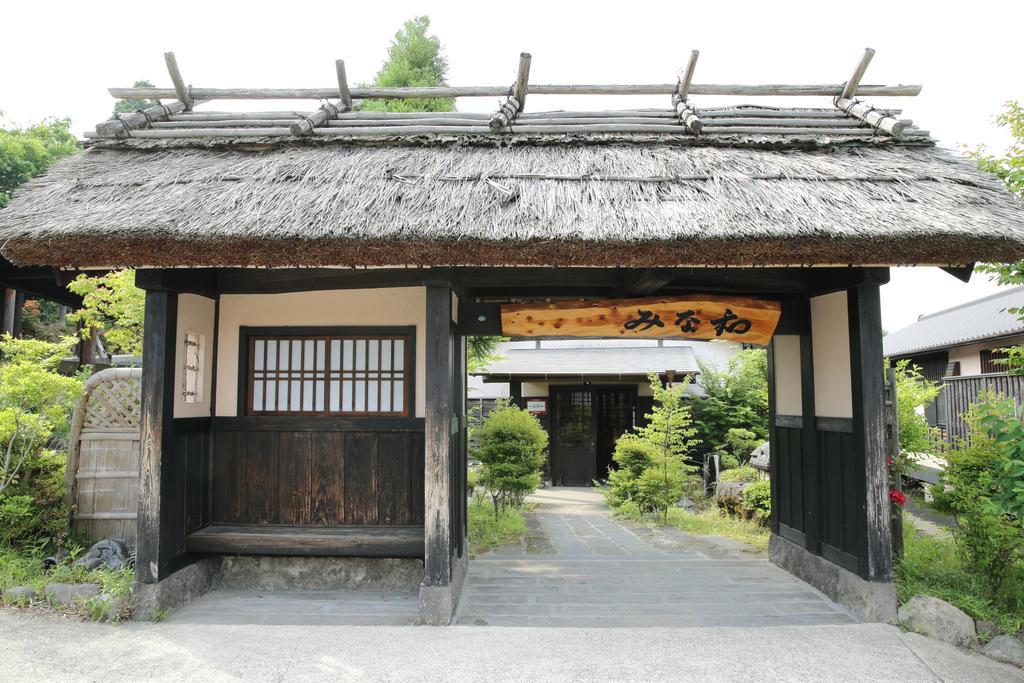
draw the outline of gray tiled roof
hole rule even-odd
[[[948,348],[965,344],[1024,332],[1024,325],[1017,315],[1007,312],[1007,308],[1024,307],[1024,287],[1018,287],[922,317],[916,323],[887,335],[883,341],[884,355],[892,357],[902,356],[914,353]]]
[[[675,346],[659,347],[573,348],[510,349],[501,351],[501,358],[492,362],[477,374],[488,376],[495,379],[502,379],[511,376],[524,376],[549,378],[595,376],[641,377],[652,371],[661,374],[671,371],[681,374],[699,372],[695,353],[693,347]]]

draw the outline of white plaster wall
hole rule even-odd
[[[544,397],[549,396],[549,383],[543,382],[523,382],[521,386],[522,394],[523,398]]]
[[[814,369],[815,415],[821,417],[853,418],[853,406],[847,291],[843,291],[811,298],[811,325]]]
[[[215,311],[215,300],[192,294],[180,294],[178,300],[174,380],[174,418],[209,417],[211,413],[212,379]],[[203,335],[203,356],[201,364],[202,379],[201,400],[194,403],[185,403],[184,395],[185,335],[190,332]]]
[[[960,362],[960,375],[966,376],[981,374],[981,351],[988,349],[1008,347],[1024,343],[1024,336],[1019,336],[998,340],[991,340],[981,343],[966,345],[949,349],[948,356],[949,362]]]
[[[802,398],[800,337],[796,335],[778,335],[773,338],[773,346],[774,352],[773,361],[775,377],[775,413],[781,415],[803,415]]]
[[[323,291],[273,294],[222,295],[220,301],[216,411],[217,416],[237,416],[238,356],[239,328],[243,326],[416,326],[415,399],[415,416],[424,416],[425,394],[425,329],[426,297],[424,287]]]

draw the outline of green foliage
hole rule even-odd
[[[719,464],[722,471],[733,469],[739,467],[740,463],[739,458],[731,453],[725,452],[721,452],[719,455]]]
[[[495,336],[469,336],[467,340],[467,371],[471,374],[482,369],[492,361],[500,359],[497,349],[499,343],[507,341],[507,337]]]
[[[519,507],[525,496],[535,490],[540,484],[542,467],[545,461],[548,435],[535,416],[515,406],[504,406],[490,413],[474,434],[478,444],[474,454],[481,464],[478,481],[492,497],[496,517],[500,515],[500,510],[508,506]]]
[[[748,462],[752,451],[763,443],[764,439],[748,429],[740,428],[731,428],[726,432],[725,439],[725,445],[729,452],[737,459],[737,464]]]
[[[396,34],[388,50],[388,58],[375,77],[373,85],[379,87],[418,87],[446,85],[448,65],[442,51],[440,40],[435,36],[428,33],[430,21],[428,16],[418,16],[405,22],[402,29]],[[395,112],[452,111],[456,108],[453,98],[407,98],[409,99],[367,100],[361,104],[362,110]]]
[[[744,461],[754,447],[768,438],[767,420],[768,413],[767,362],[766,350],[761,349],[746,349],[730,359],[725,369],[721,370],[714,366],[698,360],[705,396],[693,400],[693,417],[697,430],[697,436],[708,451],[731,450],[728,435],[731,429],[741,429],[754,434],[757,442],[740,458]]]
[[[750,520],[725,515],[713,508],[694,513],[688,512],[679,508],[671,508],[668,513],[668,524],[690,534],[701,536],[723,536],[749,545],[764,553],[767,549],[770,532],[768,528]]]
[[[70,131],[70,119],[47,119],[37,124],[24,128],[13,127],[0,129],[0,209],[8,202],[15,187],[39,175],[54,161],[79,149],[78,142]]]
[[[989,486],[988,496],[985,502],[985,508],[987,512],[1011,518],[1019,526],[1024,524],[1024,424],[1021,420],[1013,400],[1004,398],[993,403],[991,409],[982,417],[981,421],[997,445],[999,452],[999,459],[991,463],[990,469],[986,471],[983,483]]]
[[[689,406],[682,399],[687,382],[671,387],[663,387],[657,375],[652,373],[649,377],[654,398],[654,409],[647,417],[648,423],[633,433],[625,434],[618,440],[613,458],[618,467],[610,472],[605,494],[610,506],[619,507],[628,502],[635,505],[643,512],[657,512],[664,522],[668,511],[684,493],[695,487],[692,475],[697,468],[686,463],[686,458],[695,443]]]
[[[1017,101],[1009,101],[1004,106],[1004,111],[995,119],[998,125],[1009,128],[1013,141],[1005,154],[1001,156],[990,155],[983,147],[971,153],[982,170],[995,174],[1004,182],[1009,190],[1019,196],[1024,197],[1024,105]]]
[[[760,476],[757,470],[753,466],[745,465],[724,471],[719,475],[719,481],[726,482],[754,483],[760,480]]]
[[[127,99],[123,100],[118,100],[115,105],[112,114],[113,119],[117,114],[126,113],[133,113],[141,109],[145,109],[154,106],[157,102],[145,99]],[[153,88],[154,84],[147,80],[138,80],[133,83],[133,88]]]
[[[923,377],[918,366],[910,365],[909,359],[897,361],[895,368],[900,450],[908,453],[927,452],[935,450],[938,437],[937,430],[929,425],[922,409],[934,401],[942,388],[939,383],[930,381]]]
[[[61,338],[75,334],[75,328],[65,319],[61,321],[57,303],[44,299],[26,299],[22,311],[22,336],[45,341],[58,342]]]
[[[474,556],[504,545],[516,543],[527,532],[523,512],[519,509],[509,506],[499,509],[495,515],[482,496],[477,496],[470,502],[467,512],[467,534],[470,550]]]
[[[0,492],[0,545],[64,540],[68,536],[67,511],[62,505],[64,458],[59,452],[67,435],[69,417],[82,387],[82,377],[67,377],[56,373],[57,364],[69,353],[74,341],[71,337],[56,343],[5,336],[0,342]]]
[[[1024,627],[1024,573],[1019,566],[1013,567],[1004,582],[1000,598],[992,598],[989,582],[964,560],[951,538],[927,536],[918,532],[909,518],[904,515],[904,554],[895,567],[895,580],[901,604],[916,594],[928,595],[949,602],[975,619],[993,621],[1006,633],[1016,633]]]
[[[67,317],[73,322],[82,324],[83,338],[88,339],[92,329],[99,330],[104,338],[108,351],[138,355],[142,354],[142,347],[145,301],[145,292],[135,286],[135,272],[131,270],[112,271],[104,275],[91,277],[81,274],[67,286],[70,291],[83,297],[83,307]]]
[[[992,498],[1000,492],[996,480],[1001,470],[1005,451],[1008,446],[1016,450],[1024,441],[1024,429],[1016,417],[1013,402],[986,391],[965,416],[968,429],[968,437],[959,441],[947,454],[948,464],[940,479],[944,487],[943,500],[956,518],[957,524],[951,532],[965,566],[988,583],[990,596],[996,599],[1008,574],[1024,560],[1024,519],[991,508]]]
[[[612,458],[618,467],[609,470],[607,484],[603,491],[609,504],[613,507],[618,507],[627,502],[635,502],[639,489],[638,481],[645,470],[653,464],[657,449],[634,433],[626,433],[621,436],[616,443]]]
[[[76,567],[68,560],[49,571],[44,570],[42,560],[46,552],[40,548],[21,550],[0,547],[0,594],[8,588],[16,586],[32,586],[41,596],[46,583],[54,582],[69,583],[99,583],[102,592],[124,600],[122,612],[113,614],[110,603],[94,599],[85,604],[71,608],[72,612],[86,618],[117,620],[127,618],[130,612],[130,600],[134,579],[134,571],[130,568],[112,570],[104,567],[89,571],[82,567]],[[80,556],[83,549],[75,546],[71,551],[71,558]],[[41,600],[40,605],[46,606]]]
[[[769,480],[759,480],[744,489],[742,505],[748,516],[760,525],[767,526],[770,520],[771,512],[771,489]]]
[[[695,468],[685,463],[682,458],[669,452],[657,452],[650,466],[643,471],[636,483],[637,491],[636,500],[641,509],[652,510],[662,517],[663,523],[667,523],[668,511],[691,486],[689,479]]]

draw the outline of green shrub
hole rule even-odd
[[[519,507],[526,495],[534,491],[540,484],[542,467],[546,459],[545,452],[549,437],[535,416],[517,407],[507,405],[489,414],[475,434],[478,445],[473,454],[480,461],[479,482],[492,497],[495,516],[499,516],[499,511],[509,505]]]
[[[667,523],[667,510],[671,508],[689,488],[690,468],[682,459],[671,454],[658,453],[651,465],[641,474],[637,482],[637,493],[636,498],[639,508],[656,512],[662,516],[663,523]]]
[[[632,433],[625,433],[618,439],[612,458],[618,467],[610,470],[604,492],[608,503],[614,508],[628,501],[635,501],[639,490],[638,481],[642,474],[652,463],[657,452],[654,446]]]
[[[964,417],[968,427],[968,436],[960,441],[947,454],[948,463],[940,482],[951,490],[943,493],[943,498],[956,518],[957,525],[951,530],[958,549],[966,565],[987,581],[992,596],[996,596],[1012,567],[1024,561],[1024,524],[1014,516],[992,512],[987,504],[995,491],[994,478],[1002,466],[1003,447],[998,437],[988,434],[983,422],[1014,420],[1014,405],[990,393],[984,393]]]
[[[0,462],[0,543],[6,545],[61,541],[68,538],[68,510],[63,506],[64,450],[72,407],[81,390],[82,379],[63,376],[56,371],[59,362],[69,351],[75,340],[68,338],[59,343],[4,337],[0,342]]]
[[[765,439],[745,428],[731,428],[726,432],[725,439],[725,444],[729,451],[736,459],[738,463],[745,463],[749,460],[751,452],[757,447],[763,443]]]
[[[720,469],[723,471],[733,469],[739,467],[740,462],[738,457],[730,453],[722,452],[719,455],[719,459]]]
[[[619,505],[614,511],[615,515],[626,519],[639,520],[643,518],[643,512],[635,500],[626,500]]]
[[[692,426],[689,406],[683,402],[682,397],[689,380],[671,387],[663,386],[658,376],[651,372],[649,379],[654,399],[652,412],[646,415],[648,422],[635,433],[625,434],[618,440],[613,458],[618,467],[610,472],[605,494],[610,505],[617,507],[632,501],[642,513],[657,512],[664,522],[668,509],[674,505],[683,493],[696,488],[696,480],[692,475],[698,468],[687,463],[685,459],[696,442],[693,438],[696,430]]]
[[[770,519],[771,511],[771,489],[769,480],[759,480],[743,490],[743,508],[748,513],[748,517],[763,525],[767,525]]]
[[[467,538],[472,554],[478,555],[498,547],[518,542],[526,531],[525,519],[522,511],[509,506],[502,508],[495,515],[483,496],[477,496],[468,504],[467,517]]]
[[[767,355],[765,349],[747,349],[732,357],[724,370],[698,359],[702,386],[706,395],[692,399],[694,424],[697,429],[696,437],[705,445],[708,451],[729,450],[728,434],[731,429],[740,429],[755,435],[759,444],[768,438],[768,410]],[[741,457],[741,461],[749,456],[754,444]]]
[[[722,472],[719,477],[719,481],[728,482],[753,483],[759,481],[760,475],[758,471],[754,467],[747,465],[742,466],[727,470]]]

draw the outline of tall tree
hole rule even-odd
[[[118,100],[115,105],[112,114],[112,118],[120,113],[132,113],[155,105],[157,101],[145,99],[126,99],[122,100]],[[133,83],[133,88],[154,88],[153,83],[147,80],[138,80]]]
[[[49,118],[29,127],[21,128],[12,126],[0,128],[0,208],[9,201],[11,193],[16,186],[40,174],[54,161],[60,157],[77,151],[79,147],[76,139],[69,129],[71,122],[67,119],[59,119]]]
[[[430,19],[426,16],[417,16],[405,22],[402,29],[397,32],[388,50],[388,57],[373,81],[373,87],[421,87],[446,85],[448,67],[447,60],[443,55],[440,39],[429,33]],[[409,99],[365,100],[360,108],[370,111],[410,112],[427,111],[452,111],[456,108],[454,98],[410,98]]]

